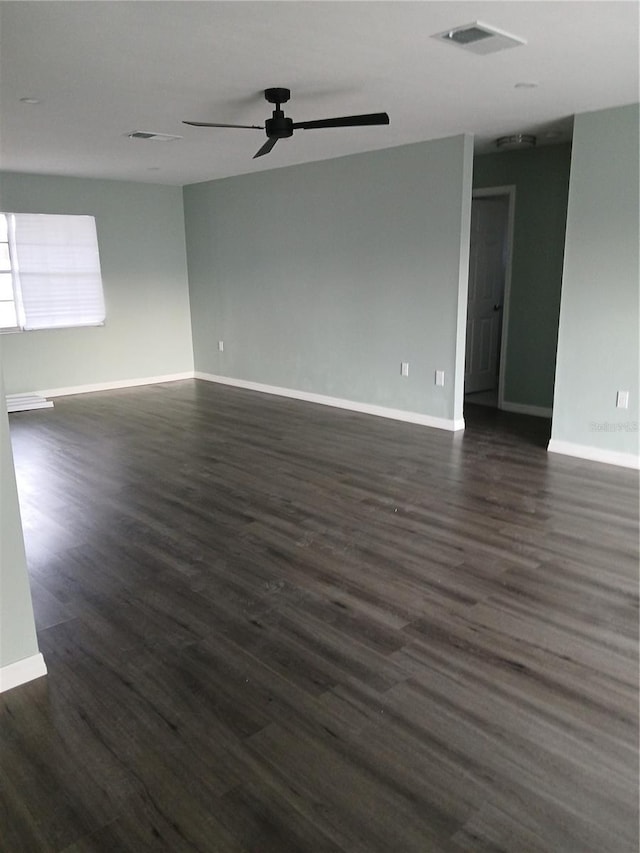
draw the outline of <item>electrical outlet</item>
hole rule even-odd
[[[629,391],[625,390],[619,390],[617,393],[616,407],[619,408],[627,409],[629,405]]]
[[[404,377],[408,377],[409,373],[409,363],[407,362],[402,362],[401,365],[401,375]]]
[[[435,370],[435,386],[445,386],[445,372],[442,370]]]
[[[218,350],[219,352],[223,352],[224,350],[224,341],[220,340],[218,342]]]

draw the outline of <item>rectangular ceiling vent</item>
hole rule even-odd
[[[125,135],[129,138],[141,140],[161,142],[169,142],[179,140],[184,137],[181,136],[158,133],[141,131],[133,131]]]
[[[483,55],[526,44],[525,40],[477,21],[472,23],[450,29],[432,36],[434,38],[444,42],[452,44],[471,52]]]

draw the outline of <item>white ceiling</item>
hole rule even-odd
[[[464,133],[476,134],[476,151],[489,151],[496,137],[517,132],[534,132],[542,144],[570,139],[572,114],[638,101],[638,4],[634,2],[553,2],[430,2],[426,0],[277,2],[273,0],[220,2],[134,0],[121,2],[12,2],[1,0],[0,5],[0,164],[3,170],[131,180],[180,185]],[[263,125],[272,108],[263,98],[264,87],[290,87],[293,96],[284,111],[296,121],[387,110],[392,123],[381,127],[296,131],[292,139],[280,141],[269,156],[251,159],[266,137],[261,130],[187,128],[181,119]],[[526,45],[481,57],[429,37],[434,34],[476,20],[526,39]],[[181,141],[166,143],[133,141],[125,135],[136,130],[182,135]],[[37,98],[41,103],[28,106],[20,98]],[[522,82],[539,84],[535,88],[515,87]]]

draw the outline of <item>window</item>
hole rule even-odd
[[[7,221],[4,216],[0,216],[0,329],[17,328],[17,321],[13,291],[12,274],[7,225]]]
[[[0,330],[32,330],[97,325],[104,324],[105,311],[95,221],[91,216],[0,213]]]

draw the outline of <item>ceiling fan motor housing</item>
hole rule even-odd
[[[266,120],[265,125],[267,137],[279,139],[291,137],[293,134],[293,120],[284,116],[284,114],[281,110],[277,109],[273,111],[273,117]]]

